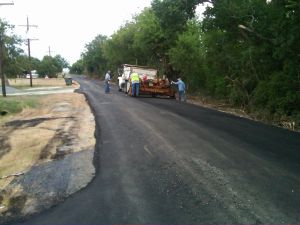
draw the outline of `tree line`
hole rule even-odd
[[[151,66],[159,69],[160,74],[166,74],[171,78],[181,76],[187,84],[189,93],[195,93],[220,99],[263,117],[273,120],[293,120],[299,124],[300,119],[300,3],[296,0],[225,0],[221,1],[215,0],[153,0],[150,7],[145,9],[123,25],[110,37],[99,35],[91,42],[86,45],[85,50],[78,61],[72,65],[71,71],[77,73],[87,73],[94,76],[101,76],[108,68],[116,73],[119,66],[124,63]],[[208,3],[202,19],[195,16],[196,7],[204,2]]]
[[[1,61],[3,65],[3,73],[7,78],[20,76],[30,72],[30,70],[36,70],[40,76],[44,77],[46,74],[49,77],[56,77],[57,73],[62,72],[63,68],[69,67],[69,63],[61,55],[51,56],[44,56],[42,60],[32,57],[30,60],[21,47],[22,43],[22,39],[18,36],[13,33],[14,29],[14,26],[9,24],[4,20],[0,18],[0,41],[2,46],[2,50]]]

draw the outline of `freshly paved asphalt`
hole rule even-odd
[[[27,220],[23,224],[90,224],[135,223],[151,224],[226,223],[300,223],[300,134],[282,129],[189,104],[178,103],[174,100],[154,98],[133,98],[118,92],[114,86],[111,94],[104,94],[103,83],[80,79],[81,89],[87,96],[95,115],[97,125],[95,134],[97,139],[95,161],[97,173],[91,184],[59,205]]]

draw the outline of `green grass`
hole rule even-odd
[[[14,114],[21,112],[23,109],[29,107],[29,108],[33,108],[37,106],[38,104],[38,97],[30,96],[26,97],[9,97],[3,98],[5,97],[0,97],[0,116],[2,116]]]

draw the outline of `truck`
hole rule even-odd
[[[139,91],[140,95],[149,95],[153,97],[160,96],[165,96],[171,98],[175,98],[175,90],[171,85],[168,79],[165,75],[161,78],[158,78],[157,74],[157,70],[149,67],[143,66],[133,65],[127,64],[123,64],[120,70],[119,83],[119,89],[123,91],[127,94],[131,95],[131,89],[130,74],[134,72],[139,74],[140,82],[140,86]]]
[[[38,75],[37,70],[32,70],[31,73],[32,78],[35,79],[39,77],[39,73]],[[28,73],[27,75],[26,73],[26,78],[29,79],[30,79],[30,73]]]

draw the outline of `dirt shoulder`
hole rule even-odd
[[[93,178],[95,171],[93,164],[93,160],[95,141],[94,133],[95,127],[95,119],[87,103],[84,95],[75,93],[66,93],[41,96],[39,100],[40,107],[35,109],[25,109],[19,114],[1,121],[0,128],[0,224],[10,220],[23,217],[50,207],[70,195],[86,186]]]

